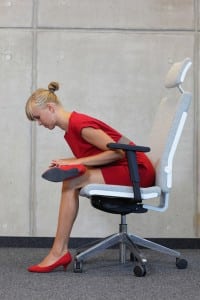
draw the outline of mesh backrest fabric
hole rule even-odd
[[[177,144],[179,140],[182,129],[183,124],[187,115],[188,110],[191,102],[191,93],[183,93],[178,100],[174,99],[164,98],[161,102],[158,109],[152,129],[149,143],[151,148],[150,157],[156,169],[156,185],[160,186],[164,192],[168,192],[171,188],[172,176],[172,164]]]

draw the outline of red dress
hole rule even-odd
[[[117,143],[122,137],[120,133],[103,122],[99,120],[86,115],[75,112],[72,112],[70,117],[68,126],[68,130],[65,134],[64,137],[71,149],[75,157],[79,158],[84,157],[90,156],[98,154],[103,151],[89,143],[82,138],[81,133],[82,129],[87,127],[91,127],[95,129],[101,129],[108,135]],[[102,172],[106,184],[122,185],[126,185],[131,186],[132,184],[130,180],[127,159],[123,158],[124,159],[119,160],[107,165],[99,166]],[[154,185],[155,173],[153,166],[147,156],[143,153],[137,151],[137,160],[139,168],[140,179],[141,183],[141,187],[146,187]]]

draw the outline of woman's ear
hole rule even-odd
[[[47,106],[50,112],[53,113],[55,112],[55,104],[53,103],[47,103]]]

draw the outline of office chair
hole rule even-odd
[[[191,93],[184,91],[182,87],[186,74],[192,63],[190,58],[183,59],[183,61],[173,64],[166,77],[165,84],[166,88],[178,88],[181,94],[179,97],[167,98],[162,99],[158,108],[150,136],[150,147],[136,146],[124,144],[112,143],[108,144],[108,149],[122,149],[126,152],[131,180],[134,186],[122,186],[102,184],[90,184],[84,187],[80,191],[80,195],[90,199],[93,207],[104,212],[121,215],[121,223],[119,226],[119,232],[104,239],[85,250],[78,250],[74,260],[74,272],[82,272],[83,268],[83,261],[102,251],[119,243],[120,263],[126,263],[127,249],[130,251],[130,258],[134,264],[133,272],[137,277],[145,276],[146,272],[146,265],[147,261],[141,252],[138,246],[154,250],[172,256],[176,257],[176,267],[180,269],[187,269],[187,261],[181,257],[179,252],[142,238],[138,236],[127,233],[126,215],[132,213],[145,213],[151,210],[157,212],[162,212],[166,211],[168,207],[169,197],[172,186],[172,175],[173,159],[185,122],[192,97]],[[150,158],[156,170],[156,177],[155,186],[144,188],[140,188],[140,182],[136,158],[136,151],[149,152]],[[152,203],[148,204],[146,201],[150,199]]]

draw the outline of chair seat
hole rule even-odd
[[[108,185],[106,184],[89,184],[80,190],[80,194],[81,196],[89,198],[91,201],[92,206],[99,210],[115,214],[119,214],[123,215],[131,213],[143,213],[147,212],[147,209],[143,207],[143,204],[138,202],[134,201],[134,195],[133,188],[129,186]],[[152,186],[154,187],[141,188],[141,194],[142,200],[145,200],[159,197],[161,193],[161,189],[156,186]]]
[[[115,197],[118,198],[123,198],[134,199],[134,195],[133,188],[129,186],[110,185],[106,184],[89,184],[81,189],[80,191],[80,195],[87,198],[91,199],[94,196]],[[142,200],[145,200],[159,197],[161,195],[161,191],[160,187],[156,186],[152,186],[152,187],[145,188],[141,188],[140,190],[141,192],[141,196]]]

